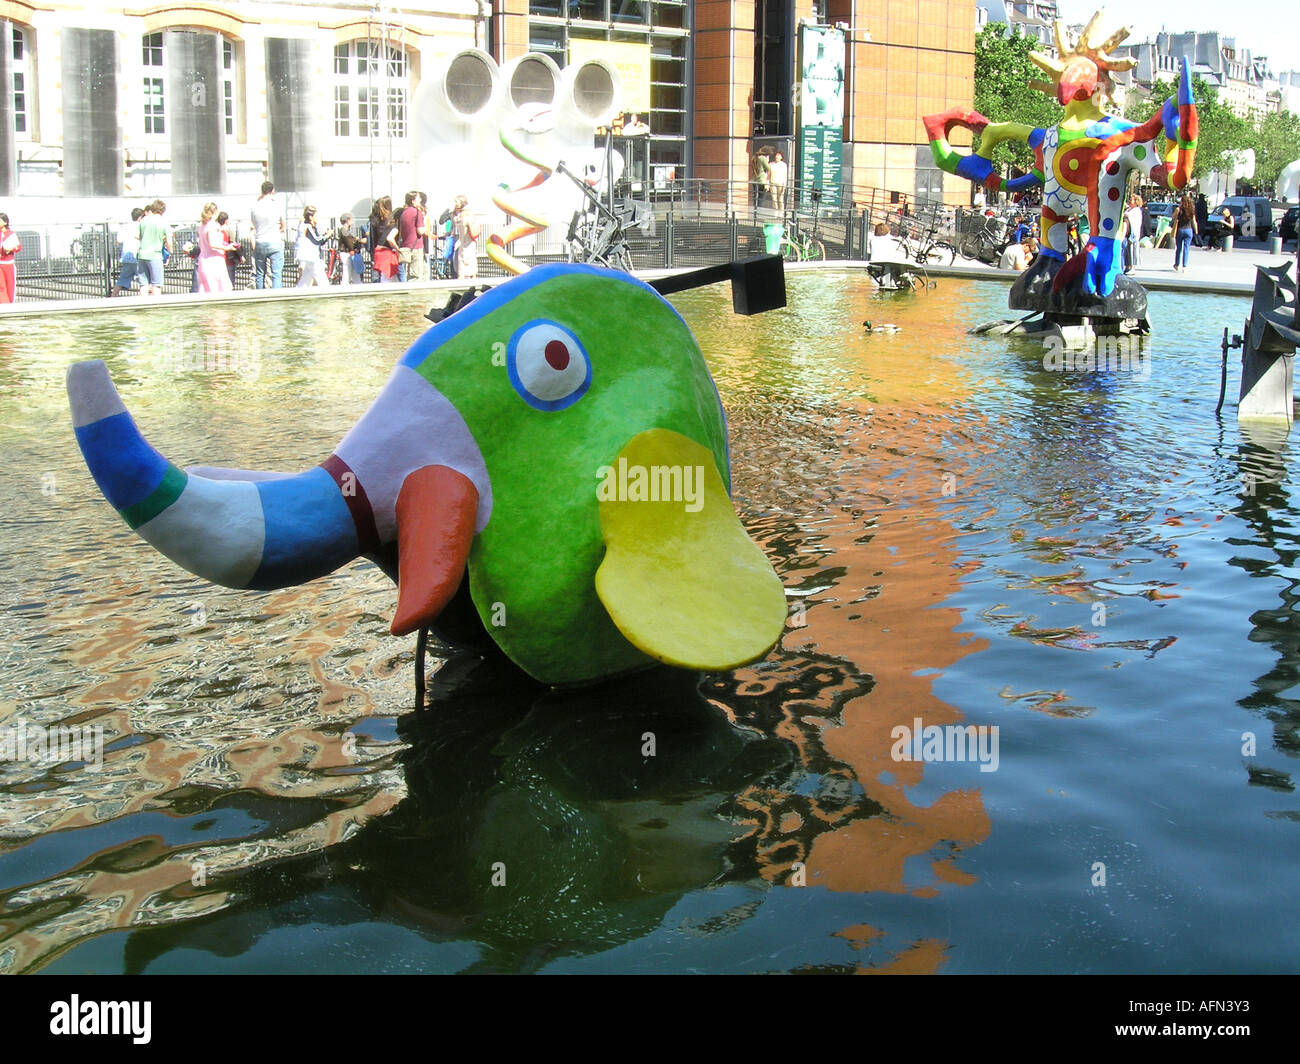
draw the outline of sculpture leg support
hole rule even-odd
[[[1242,359],[1242,379],[1238,410],[1238,419],[1262,419],[1283,422],[1289,427],[1293,420],[1293,396],[1294,390],[1293,367],[1294,355],[1290,353],[1259,352],[1247,342]]]
[[[428,627],[423,626],[418,629],[415,656],[415,688],[417,708],[421,709],[425,708],[426,679],[425,674],[425,661],[428,632]]]

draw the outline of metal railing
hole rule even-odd
[[[710,265],[765,252],[767,225],[781,225],[783,235],[795,240],[806,235],[822,242],[829,259],[867,260],[870,234],[882,222],[898,235],[919,235],[930,232],[951,238],[966,230],[968,212],[938,206],[915,214],[909,204],[892,202],[888,196],[823,209],[820,204],[801,205],[789,189],[786,209],[737,200],[737,187],[723,182],[680,182],[679,196],[663,202],[652,202],[646,226],[626,233],[634,268],[639,270]],[[55,224],[18,229],[23,248],[17,255],[17,302],[96,298],[114,295],[120,268],[121,246],[116,225],[97,223],[85,225]],[[164,268],[164,295],[193,291],[195,261],[181,249],[197,241],[197,225],[183,225],[172,228],[174,252]],[[534,238],[528,250],[511,248],[527,264],[567,260],[564,226],[556,225]],[[503,220],[485,224],[480,248],[479,278],[502,278],[509,275],[482,254],[488,237],[495,231],[509,228]],[[294,240],[285,240],[281,287],[293,287],[299,276]],[[235,268],[235,289],[254,288],[251,242],[244,241],[245,262]],[[374,278],[368,254],[363,252],[367,281]]]

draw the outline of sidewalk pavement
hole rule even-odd
[[[0,305],[0,320],[65,313],[146,311],[151,308],[308,298],[351,298],[425,291],[432,305],[444,303],[449,292],[468,287],[465,281],[449,280],[387,285],[370,284],[265,290],[242,290],[228,294],[178,294],[154,299],[97,297],[77,300],[39,301]],[[1266,244],[1256,241],[1238,245],[1229,253],[1192,247],[1187,274],[1173,272],[1173,249],[1141,248],[1140,263],[1133,276],[1148,289],[1216,292],[1226,294],[1249,294],[1253,291],[1257,265],[1274,266],[1297,259],[1293,245],[1288,245],[1281,256],[1268,255]],[[990,280],[1014,281],[1018,273],[959,256],[951,267],[927,267],[926,272],[932,276],[961,277]],[[794,273],[824,269],[865,270],[870,263],[855,259],[785,264],[787,272]],[[646,281],[694,270],[690,268],[636,270],[636,277]],[[497,284],[508,278],[479,278],[474,284]]]
[[[1150,290],[1175,290],[1216,292],[1228,294],[1248,294],[1253,291],[1257,265],[1274,266],[1297,260],[1294,244],[1285,245],[1282,255],[1269,255],[1265,242],[1253,241],[1238,245],[1230,252],[1192,247],[1186,274],[1173,271],[1173,248],[1140,248],[1139,265],[1131,276]],[[1003,270],[959,256],[952,267],[926,269],[932,275],[1015,279],[1017,271]]]

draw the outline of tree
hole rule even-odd
[[[1265,195],[1273,195],[1282,169],[1300,157],[1300,116],[1285,110],[1266,113],[1259,117],[1254,143],[1256,151],[1256,169],[1254,181]]]
[[[1197,151],[1192,177],[1199,180],[1213,172],[1223,172],[1230,168],[1229,153],[1255,146],[1255,133],[1250,124],[1218,99],[1217,89],[1198,76],[1193,76],[1193,97],[1198,113]],[[1176,96],[1176,84],[1171,81],[1157,79],[1152,85],[1150,98],[1129,102],[1127,117],[1132,121],[1143,122],[1171,96]],[[1162,134],[1158,141],[1158,148],[1163,153],[1165,147]]]
[[[1005,23],[988,23],[976,37],[974,72],[974,108],[993,122],[1018,122],[1041,128],[1048,128],[1060,122],[1064,112],[1055,99],[1028,86],[1031,80],[1044,78],[1043,72],[1029,59],[1029,53],[1041,45],[1038,41],[1013,31]],[[1031,169],[1035,165],[1033,151],[1020,142],[1003,142],[991,155],[995,163],[1012,164],[1023,170]]]

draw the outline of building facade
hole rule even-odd
[[[1129,79],[1138,91],[1148,91],[1155,80],[1175,80],[1182,59],[1187,57],[1194,77],[1200,77],[1217,90],[1221,102],[1246,119],[1253,113],[1279,109],[1282,97],[1279,82],[1272,73],[1267,58],[1252,55],[1249,50],[1238,48],[1235,39],[1214,31],[1207,32],[1159,33],[1154,40],[1118,47],[1115,54],[1126,54],[1138,59]]]
[[[1052,54],[1056,53],[1053,24],[1060,17],[1056,0],[976,0],[976,32],[989,23],[1006,23],[1013,31],[1032,38],[1038,43],[1040,50]]]
[[[561,66],[594,54],[625,71],[628,106],[650,125],[638,166],[651,184],[694,177],[744,189],[757,137],[792,137],[797,119],[797,39],[801,23],[840,24],[846,36],[843,181],[848,198],[863,200],[883,190],[923,200],[965,201],[966,185],[934,169],[920,117],[972,101],[975,7],[968,0],[444,0],[414,12],[371,3],[226,0],[141,4],[63,0],[0,0],[0,81],[13,89],[0,95],[0,198],[18,197],[27,216],[52,211],[77,221],[117,217],[131,204],[165,196],[184,212],[210,198],[250,200],[267,176],[283,191],[318,204],[328,213],[364,209],[373,197],[412,187],[412,100],[422,80],[465,49],[483,49],[502,65],[533,51]]]

